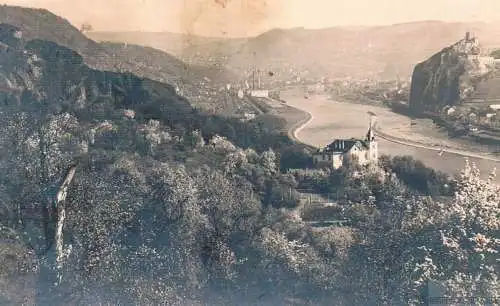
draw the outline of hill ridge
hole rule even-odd
[[[259,69],[272,69],[277,77],[289,80],[298,78],[316,81],[324,77],[342,78],[349,76],[355,79],[371,78],[378,79],[397,78],[397,75],[386,76],[383,72],[387,65],[395,65],[401,78],[410,77],[415,64],[440,51],[443,46],[453,44],[469,29],[480,37],[485,47],[492,48],[500,45],[500,25],[496,24],[431,21],[423,21],[391,25],[356,27],[336,27],[317,29],[294,28],[290,29],[273,29],[254,37],[233,39],[229,38],[212,41],[200,39],[186,46],[182,43],[186,39],[177,34],[176,38],[163,34],[154,39],[154,35],[144,33],[145,39],[139,36],[129,37],[125,34],[112,33],[105,37],[100,37],[95,33],[89,33],[89,36],[110,41],[120,41],[143,45],[149,45],[162,50],[167,50],[182,59],[205,65],[211,61],[220,63],[226,68],[240,75],[248,75],[248,67],[255,66]]]
[[[119,47],[115,44],[103,43],[97,43],[82,33],[65,19],[54,14],[47,10],[3,5],[0,9],[0,23],[4,23],[19,27],[26,39],[40,39],[54,42],[59,45],[74,50],[83,57],[84,62],[91,68],[106,71],[123,72],[127,71],[135,74],[140,77],[170,84],[180,89],[195,107],[209,111],[214,111],[220,114],[233,115],[252,109],[247,102],[234,99],[229,99],[225,105],[219,106],[217,101],[224,99],[217,91],[215,96],[208,99],[205,93],[214,92],[214,88],[218,89],[236,78],[222,67],[206,67],[202,65],[189,64],[162,50],[147,49],[142,46],[130,46],[124,49]],[[207,83],[206,78],[212,80]]]

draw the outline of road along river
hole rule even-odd
[[[390,137],[390,127],[406,121],[409,126],[411,119],[402,115],[394,113],[388,109],[376,106],[337,102],[329,100],[327,96],[312,96],[307,99],[298,92],[281,92],[281,97],[287,104],[310,114],[308,120],[301,125],[295,127],[291,134],[298,140],[306,144],[321,148],[337,138],[361,138],[365,136],[368,128],[369,116],[366,112],[371,111],[377,115],[377,124],[382,132],[378,137],[379,147],[379,154],[398,155],[409,155],[422,162],[432,168],[452,175],[464,168],[466,158],[477,165],[484,178],[495,168],[500,169],[500,157],[482,156],[474,151],[470,152],[453,149],[444,149],[443,154],[439,155],[440,148],[420,143],[401,141],[400,137],[396,139]],[[496,181],[500,184],[500,174],[499,172]],[[439,139],[434,141],[439,143]]]

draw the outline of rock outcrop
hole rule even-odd
[[[218,114],[233,115],[252,110],[253,104],[228,96],[225,91],[218,90],[223,86],[236,80],[236,76],[221,67],[205,66],[199,66],[186,63],[171,55],[156,49],[120,43],[98,43],[90,39],[65,19],[44,9],[40,9],[0,5],[0,23],[8,24],[17,28],[22,32],[22,39],[27,41],[36,39],[51,42],[74,51],[80,55],[85,65],[95,70],[119,72],[129,72],[139,77],[177,86],[182,90],[182,95],[187,98],[191,105],[199,109],[212,111]],[[226,104],[222,105],[221,101],[227,100]],[[212,80],[207,83],[206,78]],[[209,92],[211,97],[207,97]]]
[[[452,106],[460,104],[463,100],[471,96],[480,82],[488,77],[494,70],[494,61],[492,57],[486,56],[482,56],[478,39],[467,36],[453,45],[446,48],[431,57],[427,60],[416,65],[413,72],[410,97],[410,109],[415,113],[419,113],[428,112],[435,113],[441,110],[448,105]]]
[[[125,109],[140,110],[144,114],[154,117],[159,111],[156,107],[161,106],[168,109],[168,114],[174,125],[177,118],[184,118],[194,110],[186,99],[177,95],[174,86],[138,77],[129,73],[119,73],[96,70],[87,66],[81,56],[74,51],[53,42],[37,39],[25,39],[20,28],[6,24],[0,24],[0,106],[5,107],[17,107],[21,105],[30,109],[39,109],[43,107],[49,107],[54,113],[64,109],[83,110],[89,110],[89,115],[94,115],[102,111],[106,112],[115,109]]]

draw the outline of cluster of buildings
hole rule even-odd
[[[328,167],[334,169],[339,169],[347,161],[357,162],[360,165],[366,165],[376,163],[378,160],[378,143],[374,135],[373,116],[370,119],[370,124],[366,136],[362,138],[336,139],[331,143],[325,147],[317,150],[313,155],[314,164],[319,167]]]
[[[478,38],[469,32],[467,32],[464,38],[453,47],[465,56],[476,65],[469,65],[475,69],[470,68],[469,74],[482,77],[481,81],[473,87],[467,88],[463,95],[465,97],[458,106],[447,106],[442,110],[447,117],[459,119],[463,122],[469,122],[486,125],[490,125],[494,122],[498,121],[498,116],[500,112],[500,62],[488,54],[487,50],[483,50],[480,45]]]
[[[454,45],[453,47],[458,53],[467,57],[470,62],[475,64],[475,69],[468,72],[474,74],[481,75],[487,73],[493,69],[495,65],[495,59],[484,51],[481,46],[478,38],[474,36],[471,32],[466,32],[465,37]],[[444,56],[444,54],[441,55]]]

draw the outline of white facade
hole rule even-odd
[[[344,154],[340,152],[332,152],[330,153],[318,153],[313,155],[313,160],[314,164],[318,164],[319,165],[323,164],[328,164],[332,166],[332,168],[337,169],[341,167],[343,163],[344,158]]]
[[[377,141],[373,140],[368,143],[368,148],[365,143],[361,140],[356,140],[356,144],[353,145],[349,150],[345,151],[336,151],[318,152],[313,155],[313,160],[315,164],[320,165],[327,165],[335,169],[339,169],[347,159],[355,159],[358,164],[362,165],[366,165],[372,162],[376,162],[378,159],[378,148]]]
[[[370,123],[369,130],[364,140],[358,139],[346,139],[348,140],[340,139],[336,140],[322,150],[320,150],[313,155],[313,162],[317,165],[327,165],[334,169],[339,169],[347,159],[355,159],[358,164],[365,165],[378,161],[378,144],[374,137],[374,134]]]
[[[269,91],[267,90],[251,90],[250,92],[250,96],[254,97],[265,98],[269,97]]]
[[[369,143],[369,150],[368,155],[369,161],[377,161],[379,157],[378,154],[378,142],[373,139]]]
[[[255,119],[256,115],[255,113],[250,113],[246,112],[245,114],[244,112],[243,119],[245,121],[247,121]]]

